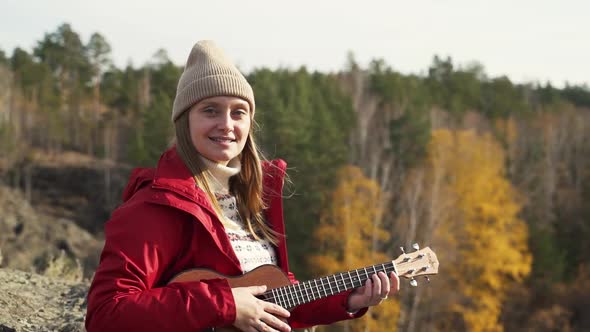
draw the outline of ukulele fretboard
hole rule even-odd
[[[379,264],[367,267],[311,280],[288,286],[276,288],[265,292],[262,296],[263,300],[277,304],[288,309],[326,297],[340,293],[345,291],[363,286],[370,276],[379,272],[384,272],[388,274],[391,272],[397,272],[395,263],[393,261],[387,263]]]

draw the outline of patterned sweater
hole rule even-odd
[[[277,264],[277,258],[274,246],[267,240],[256,240],[253,235],[249,232],[247,225],[241,219],[237,205],[236,198],[229,191],[229,180],[231,176],[237,175],[240,171],[241,165],[239,159],[235,158],[230,161],[227,166],[216,163],[204,158],[202,158],[209,171],[209,184],[214,193],[218,203],[223,213],[224,225],[232,246],[240,263],[244,273],[248,272],[263,264]]]

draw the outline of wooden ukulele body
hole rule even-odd
[[[266,285],[268,290],[291,285],[291,283],[287,275],[278,267],[274,265],[263,265],[240,276],[228,276],[221,274],[209,269],[195,269],[184,271],[173,278],[169,283],[180,282],[188,282],[219,278],[227,279],[231,288],[242,287],[257,286]],[[213,328],[208,331],[223,332],[240,332],[240,330],[234,327],[223,327],[221,328]]]
[[[257,286],[266,285],[268,290],[280,287],[292,285],[287,275],[278,267],[274,265],[262,265],[253,270],[246,273],[240,276],[228,276],[221,274],[209,269],[195,269],[184,271],[173,278],[169,283],[178,282],[185,282],[196,281],[219,278],[227,279],[229,284],[232,288],[241,287]]]

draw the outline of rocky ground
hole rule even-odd
[[[84,331],[83,325],[86,306],[86,294],[89,282],[84,279],[84,265],[95,265],[103,243],[68,219],[51,217],[38,213],[24,198],[22,192],[0,185],[0,206],[3,210],[0,214],[0,332],[33,331]],[[86,270],[88,275],[93,271]]]
[[[84,320],[86,309],[86,295],[89,283],[85,281],[69,281],[10,269],[2,268],[0,272],[0,332],[43,331],[75,332],[84,331]]]

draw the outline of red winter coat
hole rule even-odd
[[[208,268],[226,275],[242,275],[242,270],[221,222],[215,213],[205,193],[196,187],[189,171],[172,147],[162,155],[156,169],[134,169],[123,196],[124,204],[115,210],[105,226],[105,245],[88,296],[86,327],[89,332],[102,331],[199,331],[207,328],[232,325],[236,316],[235,302],[227,281],[221,278],[194,282],[166,284],[170,279],[179,273],[192,268]],[[299,306],[292,311],[289,322],[293,329],[358,317],[365,313],[366,309],[354,315],[346,313],[346,302],[349,292],[340,294]],[[269,207],[266,211],[266,219],[276,232],[284,234],[284,227],[281,195],[286,162],[280,160],[272,162],[276,168],[264,163],[265,174],[264,178],[265,200]],[[288,267],[286,243],[282,238],[277,247],[279,266],[296,282]]]

